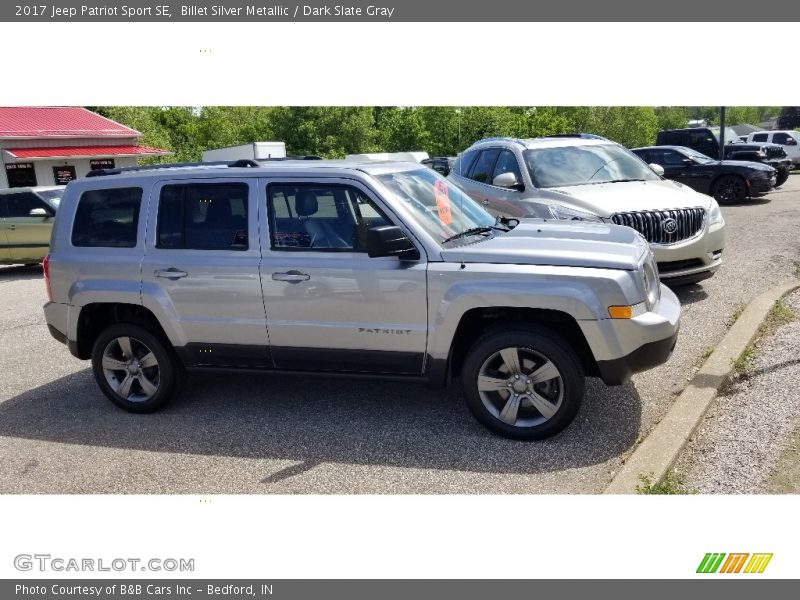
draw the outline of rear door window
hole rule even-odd
[[[76,212],[72,234],[72,245],[79,247],[135,247],[137,243],[138,222],[142,197],[142,189],[137,187],[88,190],[81,195]]]
[[[753,135],[753,141],[756,142],[767,142],[768,137],[768,133],[757,133]]]
[[[158,236],[157,247],[166,249],[229,250],[247,250],[249,246],[248,239],[248,203],[249,187],[246,183],[237,182],[233,183],[208,183],[174,184],[166,185],[161,189],[158,216]]]

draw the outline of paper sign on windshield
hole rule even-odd
[[[439,220],[444,225],[449,226],[452,222],[451,206],[449,198],[448,187],[446,183],[438,180],[434,182],[434,193]]]

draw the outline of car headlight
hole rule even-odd
[[[576,220],[603,223],[602,219],[597,215],[557,204],[549,204],[548,209],[553,217],[560,220]]]
[[[653,256],[651,253],[643,265],[641,270],[645,293],[645,301],[648,311],[653,309],[660,299],[660,295],[661,291],[657,265]]]
[[[660,299],[661,289],[658,273],[657,265],[651,252],[648,257],[641,267],[639,272],[644,290],[645,300],[636,304],[628,305],[614,305],[608,307],[608,313],[610,318],[615,319],[631,319],[639,316],[654,309]]]
[[[720,223],[724,223],[724,220],[721,209],[719,205],[716,200],[712,199],[709,211],[709,225]]]

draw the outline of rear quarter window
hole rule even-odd
[[[79,247],[135,247],[137,243],[138,222],[142,197],[142,188],[119,188],[101,189],[85,191],[80,197],[75,216],[72,233],[72,245]]]

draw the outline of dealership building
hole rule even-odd
[[[140,145],[141,133],[83,108],[77,107],[0,107],[0,189],[11,187],[64,185],[73,179],[85,176],[90,170],[137,165],[138,158],[169,155],[170,151]]]

